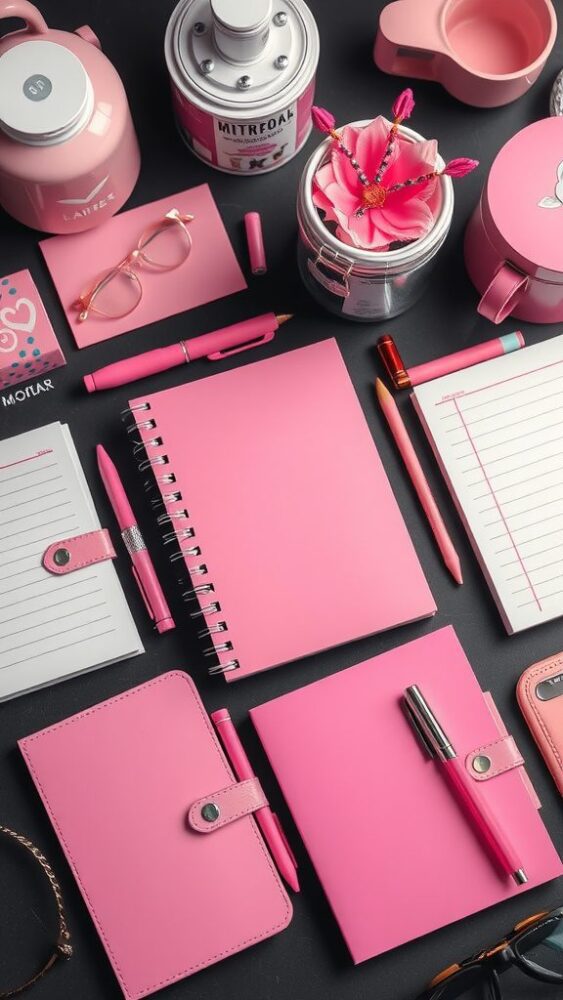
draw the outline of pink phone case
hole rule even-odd
[[[560,794],[563,795],[563,653],[559,653],[532,665],[523,672],[517,685],[517,698],[522,712],[543,757],[554,779]]]

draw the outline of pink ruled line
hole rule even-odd
[[[456,398],[453,400],[458,416],[462,423],[483,475],[493,498],[499,514],[501,518],[508,536],[539,610],[541,611],[542,607],[532,581],[528,573],[507,521],[495,493],[486,471],[481,461],[479,453],[476,447]]]
[[[0,466],[0,471],[31,461],[35,459],[44,457],[45,455],[52,454],[52,449],[46,449],[46,450],[27,457],[2,466]]]
[[[456,396],[447,397],[437,402],[437,406],[452,402],[457,406],[457,402],[459,398],[465,399],[473,395],[514,381],[563,364],[563,361],[559,360],[534,369],[530,370],[521,373],[498,381],[476,389],[460,393]],[[542,386],[533,386],[532,388],[539,388]]]

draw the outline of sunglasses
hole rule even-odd
[[[529,917],[519,922],[500,942],[485,950],[445,969],[434,978],[419,1000],[455,1000],[470,996],[472,1000],[502,1000],[500,976],[510,968],[517,968],[522,974],[547,985],[560,986],[557,996],[562,996],[563,978],[563,906],[555,910],[543,912]]]
[[[95,280],[79,297],[75,305],[79,312],[79,321],[84,323],[92,313],[106,318],[117,319],[128,315],[139,305],[143,294],[141,282],[135,270],[143,266],[161,272],[173,270],[186,261],[192,248],[192,240],[187,227],[194,217],[180,214],[178,210],[172,209],[160,220],[142,232],[136,247],[118,264],[100,274]]]

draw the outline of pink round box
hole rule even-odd
[[[510,315],[529,322],[550,323],[563,321],[563,117],[552,117],[531,124],[510,139],[495,158],[478,204],[469,222],[465,237],[465,259],[469,276],[482,296],[477,308],[479,313],[496,324]]]

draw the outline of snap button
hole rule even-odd
[[[58,566],[63,566],[67,565],[70,561],[71,555],[68,549],[64,548],[60,548],[54,551],[53,558],[53,562]]]
[[[201,809],[201,815],[203,819],[207,822],[212,823],[218,819],[220,815],[220,810],[217,804],[213,802],[205,803]]]
[[[484,755],[478,755],[473,759],[472,766],[474,771],[481,774],[486,773],[490,769],[491,765],[491,760],[488,756]]]

